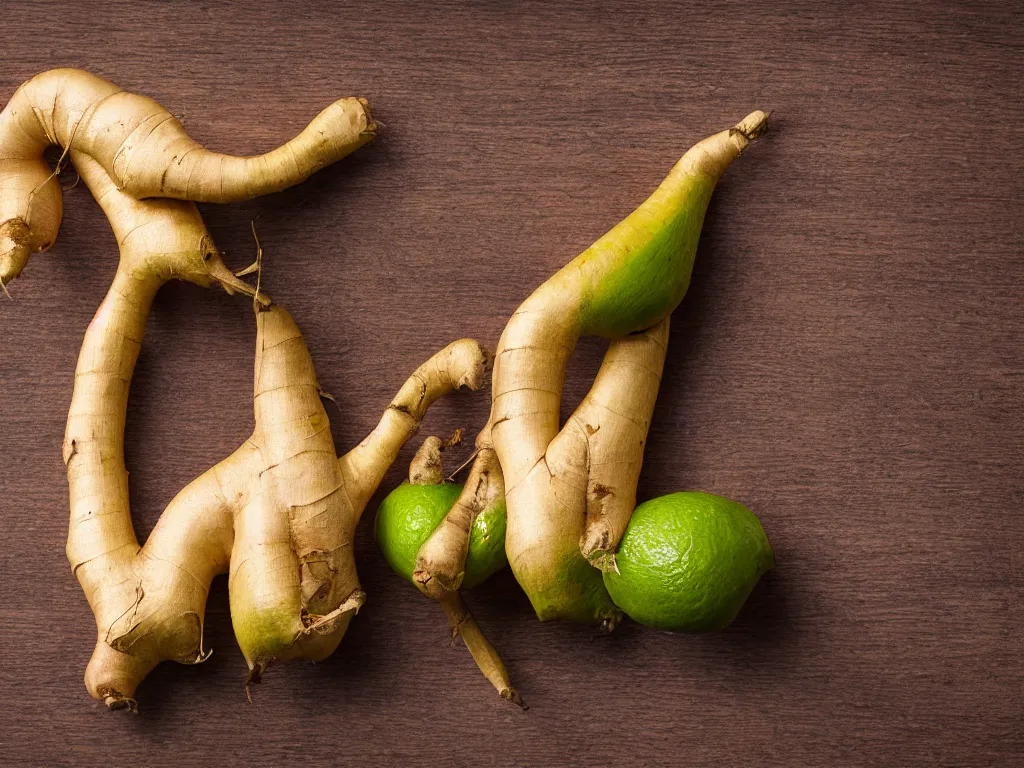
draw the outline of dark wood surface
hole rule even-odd
[[[495,697],[462,647],[450,648],[442,612],[388,570],[372,542],[373,501],[360,529],[356,557],[370,600],[329,662],[274,669],[246,704],[243,662],[231,635],[224,579],[215,582],[206,619],[211,661],[197,668],[163,664],[140,689],[141,716],[109,712],[86,696],[81,677],[95,638],[92,618],[64,556],[68,495],[59,451],[78,345],[115,269],[115,244],[106,222],[82,185],[67,193],[62,237],[49,255],[36,257],[0,306],[0,763],[23,765],[921,765],[1013,765],[1024,749],[1022,334],[1024,329],[1022,15],[1019,3],[591,3],[584,5],[482,3],[418,8],[390,2],[299,11],[271,2],[248,6],[205,4],[7,4],[0,34],[0,101],[33,73],[59,65],[81,66],[158,99],[213,148],[242,153],[270,149],[337,96],[366,95],[387,128],[378,142],[292,191],[242,205],[204,208],[211,229],[232,265],[252,261],[254,218],[267,254],[266,287],[298,317],[314,354],[322,383],[340,402],[332,417],[339,450],[361,439],[414,365],[451,339],[471,334],[493,346],[509,313],[541,281],[639,203],[689,144],[758,108],[775,109],[772,131],[728,171],[708,214],[691,292],[678,312],[640,490],[641,499],[689,487],[742,499],[760,516],[776,548],[779,568],[764,578],[732,629],[714,636],[676,636],[627,625],[608,639],[575,627],[538,623],[508,572],[468,596],[532,708],[524,714]],[[127,445],[134,516],[143,537],[179,487],[238,445],[251,428],[252,317],[247,302],[176,283],[156,301],[132,390]],[[456,397],[435,406],[424,433],[483,424],[486,396]],[[570,370],[567,406],[583,394],[603,347],[588,340]],[[398,484],[412,450],[408,448],[384,484]]]

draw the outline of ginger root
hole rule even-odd
[[[377,541],[390,565],[399,575],[412,580],[420,591],[439,602],[449,620],[453,642],[460,636],[481,671],[502,698],[512,701],[524,710],[528,708],[512,684],[506,667],[463,601],[459,589],[474,587],[508,564],[504,554],[505,512],[504,489],[500,467],[490,450],[490,459],[476,463],[464,486],[444,482],[442,451],[457,443],[461,436],[460,429],[452,439],[443,441],[434,436],[426,438],[410,464],[409,482],[393,490],[381,505],[377,519]]]
[[[494,363],[491,416],[477,440],[479,465],[493,465],[492,450],[504,475],[508,520],[506,548],[511,567],[541,620],[566,619],[613,628],[622,615],[605,590],[600,570],[615,570],[615,552],[633,511],[646,438],[660,382],[668,338],[670,315],[687,291],[704,214],[714,188],[729,164],[767,127],[767,115],[757,110],[734,127],[699,142],[680,159],[663,183],[639,208],[536,290],[512,315],[499,341]],[[563,427],[559,419],[565,368],[580,337],[588,335],[612,340],[590,392]],[[423,548],[418,581],[444,587],[460,569],[467,508],[474,508],[470,485],[452,510],[451,524],[438,526],[446,540],[443,556],[438,548]]]
[[[211,580],[227,571],[233,628],[250,671],[246,682],[257,682],[269,665],[299,658],[321,661],[334,651],[366,597],[358,582],[352,548],[353,534],[364,507],[403,444],[414,434],[428,407],[438,397],[457,388],[478,388],[482,382],[485,356],[477,343],[467,339],[449,345],[416,370],[391,403],[374,432],[345,456],[337,458],[311,358],[296,324],[281,306],[258,303],[254,401],[256,429],[237,451],[189,484],[171,501],[145,545],[140,548],[134,536],[127,504],[103,515],[118,529],[119,539],[94,528],[95,515],[72,518],[68,552],[96,614],[99,638],[85,677],[90,694],[111,706],[135,709],[134,690],[148,672],[163,659],[196,664],[210,655],[202,646],[203,617]],[[95,478],[94,466],[79,460],[78,441],[72,437],[68,464],[69,478]],[[86,561],[78,554],[90,546],[98,551]],[[89,508],[95,504],[95,494],[82,500]]]
[[[425,595],[439,600],[460,588],[463,581],[470,542],[470,532],[476,519],[488,509],[505,502],[505,492],[503,474],[493,449],[489,447],[486,434],[477,437],[477,457],[472,464],[461,494],[445,517],[418,550],[413,578],[415,584]],[[417,460],[433,453],[433,445],[426,441],[417,454]],[[415,461],[410,470],[410,482],[416,484]],[[440,455],[438,451],[437,464],[440,469]],[[441,482],[440,478],[433,482]]]
[[[63,213],[60,185],[42,157],[46,147],[56,144],[69,156],[112,225],[121,254],[114,282],[86,332],[78,362],[63,451],[68,473],[71,509],[67,555],[97,620],[98,640],[86,672],[87,690],[110,707],[135,709],[134,693],[139,682],[162,659],[194,664],[209,656],[202,644],[203,613],[211,578],[227,570],[233,545],[259,538],[260,509],[300,495],[313,478],[300,473],[289,481],[301,491],[281,494],[285,468],[270,474],[277,486],[254,496],[254,507],[239,515],[248,527],[236,537],[234,505],[251,495],[265,454],[288,449],[275,443],[283,428],[258,418],[261,429],[232,456],[193,482],[172,501],[144,547],[140,547],[132,528],[124,456],[124,428],[129,385],[142,342],[147,316],[158,288],[172,278],[254,295],[258,308],[270,300],[236,277],[224,264],[192,200],[225,202],[283,189],[372,139],[375,129],[362,99],[344,99],[327,108],[298,137],[268,154],[252,158],[235,158],[208,152],[189,138],[175,119],[152,100],[124,92],[105,80],[78,70],[55,70],[39,75],[22,86],[0,114],[0,285],[20,275],[31,253],[51,247]],[[364,505],[398,442],[408,438],[434,393],[420,377],[405,389],[408,411],[386,419],[367,443],[376,454],[360,458],[359,449],[339,463],[333,456],[327,465],[338,479],[350,474],[349,515]],[[341,638],[345,602],[330,603],[340,591],[358,603],[354,565],[337,568],[349,581],[299,598],[314,609],[297,615],[306,645],[294,653],[316,655]],[[460,356],[444,355],[456,380],[469,381],[473,373],[453,368],[461,362],[473,368],[472,352]],[[257,634],[252,666],[277,660]],[[323,573],[317,558],[304,550],[310,577],[301,579],[300,590]],[[311,373],[301,362],[284,377]],[[318,439],[330,441],[325,413]],[[343,547],[331,558],[352,559]],[[351,533],[339,526],[336,539]]]
[[[366,599],[356,572],[353,550],[354,531],[366,505],[405,442],[415,433],[429,406],[441,395],[460,389],[477,390],[483,383],[486,354],[476,341],[465,339],[452,343],[419,367],[402,387],[370,435],[338,460],[312,360],[296,324],[282,307],[257,305],[257,351],[255,369],[255,431],[234,456],[212,470],[224,494],[214,493],[207,500],[210,510],[219,507],[223,525],[235,531],[230,553],[229,592],[234,632],[250,669],[250,680],[257,681],[268,666],[298,658],[320,661],[335,651],[350,621]]]

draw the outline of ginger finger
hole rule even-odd
[[[120,192],[136,199],[158,197],[205,202],[231,202],[279,191],[302,181],[317,170],[340,159],[372,139],[377,131],[364,99],[344,98],[327,107],[296,137],[266,154],[250,157],[237,157],[209,151],[189,137],[178,120],[151,98],[126,92],[112,83],[79,69],[54,69],[35,76],[18,89],[0,115],[0,283],[6,284],[19,275],[32,253],[49,249],[56,239],[62,215],[62,196],[59,182],[43,158],[47,146],[58,145],[67,153],[87,156],[101,166]]]

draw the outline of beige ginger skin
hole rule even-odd
[[[495,352],[490,420],[477,439],[478,455],[470,475],[485,467],[490,477],[502,473],[507,513],[506,549],[510,565],[540,619],[565,619],[614,627],[621,615],[604,588],[599,570],[616,570],[615,552],[633,513],[644,448],[665,360],[670,315],[687,291],[704,213],[716,184],[732,161],[767,128],[767,114],[756,110],[735,126],[698,142],[677,162],[663,182],[643,204],[542,285],[512,314]],[[458,588],[465,562],[470,526],[483,506],[476,484],[467,483],[464,493],[418,554],[416,581],[427,594]],[[610,338],[609,348],[589,394],[564,425],[559,420],[565,369],[580,337],[589,335]]]
[[[456,388],[480,386],[487,356],[474,341],[457,342],[431,358],[406,382],[376,428],[360,445],[338,460],[308,351],[290,315],[227,270],[192,200],[226,202],[283,189],[368,142],[376,131],[362,99],[344,99],[327,108],[297,137],[268,155],[240,159],[209,152],[188,138],[178,122],[151,99],[126,93],[100,78],[73,69],[43,73],[20,88],[0,116],[0,278],[5,284],[20,274],[31,254],[52,246],[61,219],[61,187],[42,156],[53,143],[64,148],[111,223],[121,254],[114,282],[86,332],[78,363],[63,452],[68,472],[71,508],[67,555],[97,619],[98,640],[86,672],[87,690],[112,708],[135,709],[135,688],[162,659],[194,664],[209,656],[202,642],[205,604],[212,577],[227,571],[235,630],[254,679],[269,665],[295,658],[322,659],[335,648],[363,599],[352,556],[352,531],[377,484],[434,399]],[[124,428],[129,387],[154,295],[172,277],[256,296],[257,338],[254,433],[235,453],[191,483],[169,504],[149,539],[141,547],[132,528],[124,456]]]
[[[479,669],[502,698],[511,701],[524,710],[529,708],[511,682],[509,674],[497,651],[487,638],[463,600],[459,591],[463,581],[473,522],[492,505],[504,503],[504,487],[501,469],[492,449],[487,446],[487,435],[485,431],[476,438],[477,455],[459,498],[418,551],[413,580],[421,592],[439,602],[449,621],[453,638],[461,637]],[[410,464],[409,481],[411,485],[437,485],[443,483],[442,452],[461,440],[460,431],[445,443],[435,436],[427,437]]]
[[[82,70],[56,69],[39,74],[19,87],[0,115],[0,282],[5,284],[19,275],[32,252],[48,250],[56,239],[62,215],[62,192],[42,154],[54,144],[74,154],[88,156],[105,172],[114,187],[136,199],[160,197],[199,202],[229,203],[279,191],[302,181],[317,170],[340,159],[374,138],[377,130],[364,99],[344,98],[324,109],[298,136],[269,153],[252,157],[237,157],[211,152],[190,138],[178,120],[151,98],[126,92],[112,83]]]
[[[439,397],[459,389],[477,390],[484,382],[487,355],[477,342],[467,339],[456,341],[433,356],[412,374],[385,411],[377,427],[357,446],[338,460],[311,357],[296,324],[281,307],[258,305],[254,403],[256,428],[251,438],[233,455],[212,470],[225,494],[214,493],[207,501],[222,518],[222,525],[235,533],[233,544],[214,558],[221,563],[229,556],[229,591],[233,627],[254,681],[269,665],[299,658],[321,661],[336,649],[352,617],[366,600],[360,588],[352,549],[355,529],[366,505],[404,444],[416,431],[429,406]],[[240,489],[235,496],[226,496],[227,489]]]

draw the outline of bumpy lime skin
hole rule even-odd
[[[418,550],[444,518],[462,492],[463,484],[447,483],[435,485],[415,485],[404,482],[389,494],[378,509],[375,526],[376,540],[387,562],[396,573],[412,582]],[[503,500],[478,514],[470,533],[470,548],[466,563],[462,588],[469,589],[479,584],[508,564],[505,552],[506,508]]]
[[[417,553],[420,547],[441,521],[462,492],[462,484],[447,483],[435,485],[414,485],[406,482],[393,490],[383,501],[378,510],[375,523],[375,535],[377,543],[390,567],[403,578],[412,581]]]
[[[619,573],[604,573],[604,583],[615,603],[634,620],[647,626],[674,631],[699,632],[721,630],[731,623],[762,574],[774,566],[773,552],[759,520],[744,506],[734,501],[707,493],[681,492],[653,499],[638,506],[634,512],[616,557]]]
[[[507,519],[506,502],[503,498],[479,513],[470,532],[470,544],[463,584],[463,588],[470,589],[486,580],[497,571],[507,566],[508,562],[505,547],[505,538]]]

